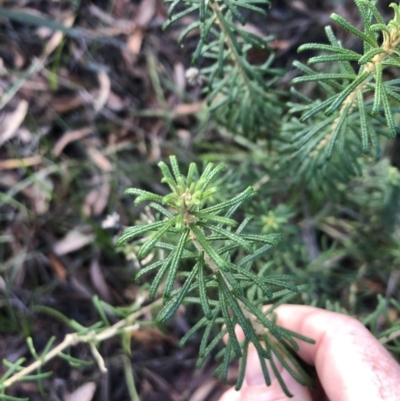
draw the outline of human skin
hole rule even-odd
[[[315,366],[317,374],[317,391],[313,391],[301,385],[294,380],[287,371],[281,368],[281,375],[293,396],[292,401],[400,401],[400,366],[390,354],[362,324],[354,318],[334,312],[331,312],[308,306],[290,305],[281,305],[276,311],[278,317],[277,324],[285,328],[295,331],[316,341],[315,345],[310,344],[299,341],[300,350],[298,354],[306,362]],[[244,384],[238,393],[233,389],[228,390],[219,401],[278,401],[289,400],[280,388],[279,384],[275,378],[269,388],[265,384],[256,352],[253,347],[249,352]],[[243,337],[243,332],[238,335]]]

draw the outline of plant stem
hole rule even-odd
[[[131,324],[139,317],[148,312],[154,307],[162,304],[162,298],[142,308],[141,310],[140,310],[133,313],[126,318],[117,322],[113,325],[98,333],[94,332],[90,332],[86,334],[81,335],[77,333],[70,333],[66,335],[64,340],[58,345],[45,355],[28,366],[24,368],[0,384],[0,389],[4,390],[5,388],[9,387],[21,379],[43,366],[49,361],[55,357],[56,357],[67,348],[82,343],[90,343],[91,345],[93,355],[102,371],[106,371],[103,359],[95,347],[95,343],[103,341],[121,332],[133,331],[139,329],[139,323]],[[94,352],[93,346],[96,350]]]
[[[247,74],[240,62],[240,56],[230,38],[229,34],[226,30],[222,21],[221,20],[221,16],[222,14],[221,9],[217,1],[213,3],[209,2],[209,6],[212,10],[220,28],[225,37],[225,42],[227,46],[231,56],[232,61],[235,63],[250,95],[252,97],[253,93],[252,92],[251,83]]]
[[[220,269],[207,253],[200,243],[197,239],[194,233],[190,230],[190,237],[197,250],[204,253],[204,258],[206,263],[213,272],[214,273],[218,272]],[[265,333],[265,328],[263,325],[256,321],[255,317],[251,313],[240,300],[237,300],[240,308],[244,316],[248,318],[251,322],[254,329],[256,333],[260,335]],[[222,273],[222,277],[230,291],[232,290],[232,286],[226,279]]]

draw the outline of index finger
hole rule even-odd
[[[400,401],[400,366],[389,353],[361,323],[352,317],[308,306],[290,305],[283,305],[276,309],[278,325],[316,340],[315,346],[299,341],[300,350],[299,354],[302,359],[311,364],[315,365],[321,383],[329,399],[333,401],[346,401],[361,400],[381,401],[379,400]]]

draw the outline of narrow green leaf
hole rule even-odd
[[[201,252],[198,262],[199,266],[198,271],[198,281],[199,295],[202,308],[205,315],[210,320],[212,316],[207,295],[206,287],[206,283],[204,273],[204,254],[205,253]]]
[[[219,44],[218,58],[217,65],[217,72],[218,76],[222,78],[224,75],[224,71],[225,51],[225,44],[224,35],[220,35]]]
[[[168,269],[172,259],[174,252],[170,252],[172,253],[165,259],[163,264],[157,274],[153,280],[149,290],[149,299],[154,299],[156,295],[158,289]]]
[[[204,357],[199,357],[199,359],[196,364],[196,367],[199,368],[201,367],[203,362],[204,362],[205,357],[210,354],[215,347],[221,342],[223,338],[227,333],[227,329],[225,328],[218,332],[218,333],[212,340],[204,351]]]
[[[179,4],[181,0],[173,0],[169,1],[170,0],[164,2],[167,3],[171,3],[168,8],[167,15],[168,13],[168,18],[171,18],[172,15],[174,10],[178,4]]]
[[[319,63],[327,63],[345,61],[358,61],[360,57],[360,55],[355,56],[351,55],[338,54],[336,55],[326,55],[316,56],[309,59],[307,63],[309,65],[313,65]]]
[[[128,240],[151,231],[156,230],[161,227],[165,224],[165,221],[158,221],[156,222],[144,225],[140,225],[126,228],[118,239],[117,242],[117,246],[119,246],[126,242]]]
[[[240,236],[245,239],[252,242],[261,243],[266,243],[274,246],[275,245],[279,243],[282,239],[282,235],[277,233],[277,234],[258,235],[250,234],[241,234]]]
[[[159,162],[158,165],[163,175],[163,180],[162,178],[161,182],[165,182],[170,186],[171,190],[176,191],[177,187],[177,185],[175,181],[167,164],[163,162]]]
[[[292,80],[293,85],[294,84],[306,82],[321,81],[326,81],[333,80],[346,79],[350,80],[355,78],[355,75],[346,73],[322,73],[318,74],[313,74],[315,75],[297,77]]]
[[[225,4],[232,13],[238,20],[242,25],[244,25],[246,24],[246,20],[237,9],[235,5],[230,1],[232,0],[224,0],[224,2]]]
[[[181,236],[173,254],[165,286],[164,293],[164,297],[168,298],[173,288],[180,262],[182,258],[183,251],[189,234],[189,229],[185,229]]]
[[[225,349],[225,352],[222,364],[221,365],[219,374],[222,382],[226,384],[228,373],[228,371],[229,365],[233,358],[233,356],[231,356],[232,352],[231,352],[233,347],[234,350],[234,345],[232,340],[231,342],[231,337],[229,337],[227,345]],[[214,376],[218,373],[214,372]],[[241,352],[240,355],[241,357]]]
[[[205,42],[203,39],[204,38],[200,38],[195,51],[192,55],[192,66],[195,66],[198,62],[200,57],[201,57],[203,50],[203,49]]]
[[[361,14],[363,17],[363,21],[366,26],[370,25],[369,24],[369,20],[367,16],[362,12],[362,7],[360,6],[363,6],[369,9],[372,14],[378,22],[378,23],[383,24],[385,23],[383,18],[376,7],[375,3],[373,1],[369,0],[355,0],[356,3],[359,9]]]
[[[319,123],[314,126],[308,127],[307,125],[307,129],[309,129],[309,132],[305,135],[297,142],[296,143],[296,149],[300,149],[313,137],[317,134],[319,134],[323,133],[324,128],[331,124],[334,120],[336,116],[331,116],[327,118],[326,118]]]
[[[232,292],[236,294],[240,294],[242,295],[244,294],[243,289],[240,282],[235,278],[235,275],[230,272],[230,265],[229,263],[227,269],[223,270],[221,270],[221,272],[226,280],[230,285],[232,288]]]
[[[331,134],[329,142],[326,148],[326,155],[327,159],[331,158],[334,146],[338,137],[342,131],[345,131],[346,123],[348,118],[348,114],[353,104],[349,103],[345,105],[340,112],[340,114],[336,121],[332,124],[334,124],[333,130]]]
[[[354,51],[337,46],[324,44],[314,43],[308,43],[302,45],[298,48],[298,52],[307,51],[305,50],[322,51],[326,51],[334,53],[341,54],[358,59],[358,58],[362,55]]]
[[[203,334],[203,335],[199,348],[199,356],[204,359],[207,355],[205,351],[206,351],[208,340],[210,336],[212,330],[216,322],[216,318],[220,310],[220,304],[218,304],[214,309],[210,317],[209,322]]]
[[[315,344],[316,342],[315,340],[308,337],[304,336],[299,333],[284,328],[280,328],[281,331],[286,333],[291,336],[296,338],[304,342],[311,344]]]
[[[19,10],[12,10],[0,7],[0,16],[3,18],[10,19],[21,23],[35,26],[40,27],[45,27],[53,31],[59,31],[63,33],[68,36],[79,39],[80,38],[88,38],[88,33],[80,29],[67,27],[60,22],[52,19],[46,18]]]
[[[260,364],[264,378],[266,385],[269,386],[271,385],[271,379],[266,362],[265,358],[260,354],[258,352],[258,356]]]
[[[273,334],[278,340],[281,338],[281,334],[279,328],[268,319],[263,313],[263,312],[247,300],[244,296],[238,295],[238,299],[243,303],[250,313],[251,313],[267,328],[268,328],[272,335]]]
[[[169,157],[172,170],[176,181],[179,183],[182,177],[179,166],[178,161],[175,155],[172,155]]]
[[[197,217],[198,218],[210,221],[219,223],[230,226],[231,227],[235,227],[238,223],[233,219],[228,218],[208,213],[204,213],[203,211],[198,211],[200,212],[193,212],[193,215]]]
[[[175,216],[171,213],[166,209],[160,205],[156,203],[153,202],[148,205],[148,206],[156,210],[162,214],[169,219],[171,219]]]
[[[236,243],[245,249],[246,249],[247,252],[252,253],[253,249],[250,243],[246,241],[243,237],[224,229],[224,228],[212,225],[204,224],[203,225],[200,221],[198,224],[203,227],[211,230],[211,231],[220,235],[225,239],[228,239]]]
[[[8,361],[9,360],[3,359],[2,361],[5,366],[9,369],[2,375],[1,380],[3,382],[7,379],[14,374],[14,372],[22,370],[22,369],[21,365],[27,360],[24,358],[19,358],[18,360],[13,363]],[[1,388],[1,381],[0,383],[0,390]]]
[[[312,105],[309,111],[305,112],[300,118],[300,122],[304,122],[310,118],[314,116],[320,112],[327,109],[327,107],[334,103],[335,100],[339,97],[340,93],[338,94],[333,96],[318,104]]]
[[[158,231],[153,234],[141,247],[139,252],[138,253],[138,257],[141,259],[147,256],[150,252],[155,246],[155,245],[164,234],[170,230],[172,226],[176,223],[177,217],[162,222],[163,224],[158,230]]]
[[[394,119],[393,114],[387,95],[384,84],[383,86],[382,84],[381,96],[381,100],[383,107],[387,125],[389,130],[389,134],[390,138],[394,139],[395,138],[397,134],[396,125]]]
[[[209,324],[209,320],[205,317],[204,317],[198,321],[182,338],[179,343],[180,347],[184,346],[189,339],[193,334],[204,326],[208,325]]]
[[[253,343],[258,352],[264,356],[264,357],[269,358],[269,354],[267,352],[262,346],[259,341],[255,333],[253,328],[244,315],[237,301],[233,296],[220,273],[218,272],[216,275],[219,287],[222,291],[224,297],[227,301],[229,303],[230,307],[237,319],[239,324],[241,327],[245,336]]]
[[[311,386],[312,382],[305,371],[303,370],[301,366],[296,360],[293,354],[289,353],[286,347],[279,343],[272,344],[272,340],[269,346],[274,347],[274,354],[277,359],[296,381],[304,386]]]
[[[207,239],[201,229],[198,227],[193,223],[192,222],[189,226],[196,238],[198,240],[204,251],[215,263],[218,267],[222,269],[226,269],[228,263],[224,260],[221,257],[208,242]]]
[[[186,183],[187,187],[189,187],[190,188],[192,184],[198,175],[198,171],[196,163],[190,163],[187,176]]]
[[[275,286],[285,288],[293,292],[298,293],[299,291],[298,287],[285,281],[279,280],[272,277],[266,277],[262,279],[265,283]]]
[[[238,33],[246,42],[250,44],[255,48],[262,49],[266,48],[266,44],[265,39],[259,36],[241,29],[238,28],[236,29]]]
[[[217,213],[221,211],[225,210],[237,204],[241,204],[246,200],[256,195],[256,191],[251,187],[248,187],[247,189],[240,194],[229,200],[221,203],[217,205],[203,209],[204,214],[205,213]]]
[[[215,11],[215,12],[220,23],[222,32],[229,38],[229,40],[232,44],[231,48],[233,53],[236,55],[237,62],[241,64],[241,60],[239,56],[243,55],[242,54],[242,51],[240,45],[238,44],[236,36],[234,30],[235,32],[235,25],[232,23],[231,25],[229,22],[217,7]],[[240,22],[240,16],[242,18],[239,13],[239,17],[236,15]],[[241,23],[244,20],[242,19]],[[225,0],[226,3],[227,0]]]
[[[165,24],[164,22],[163,29],[164,29],[168,28],[170,25],[187,15],[191,13],[199,8],[200,7],[196,4],[178,13],[171,17],[170,18]]]
[[[243,8],[251,11],[255,12],[264,16],[267,16],[267,13],[261,8],[242,1],[237,1],[231,0],[231,4],[237,7]],[[268,2],[260,2],[260,4],[268,4]]]
[[[370,74],[367,72],[363,72],[345,89],[344,89],[330,106],[325,112],[325,114],[329,116],[330,115],[338,109],[352,92],[357,89],[359,85],[360,85],[367,79]]]
[[[194,21],[194,22],[188,25],[187,27],[182,30],[177,40],[178,46],[182,46],[182,43],[188,34],[194,30],[198,29],[200,25],[200,22],[198,21]],[[179,3],[182,0],[178,0]]]
[[[103,308],[102,303],[99,298],[98,295],[94,295],[92,301],[93,299],[93,303],[105,327],[109,327],[110,325],[110,323]]]
[[[246,337],[243,342],[242,349],[242,357],[240,362],[237,381],[235,386],[235,390],[238,391],[240,390],[243,384],[246,370],[247,361],[248,353],[249,341]]]
[[[375,87],[374,102],[373,107],[371,111],[371,113],[373,116],[378,114],[381,106],[383,93],[385,89],[383,85],[382,78],[382,66],[379,62],[376,66],[374,77],[375,77]]]
[[[207,179],[214,167],[214,163],[211,163],[211,162],[207,164],[205,169],[204,169],[202,174],[196,185],[195,189],[198,190],[199,190],[202,188],[203,184]]]
[[[206,17],[206,9],[207,5],[206,4],[207,0],[199,0],[200,5],[199,10],[199,18],[201,22],[204,22]]]
[[[240,345],[236,336],[235,329],[235,320],[232,320],[228,310],[227,303],[221,288],[219,290],[219,298],[221,306],[222,315],[224,319],[228,334],[229,334],[229,342],[233,348],[234,351],[237,357],[241,357],[242,355]]]
[[[285,383],[282,378],[281,374],[274,361],[274,358],[271,358],[270,361],[270,365],[275,376],[279,383],[281,387],[281,388],[287,397],[292,398],[293,396],[288,389]]]
[[[204,194],[204,192],[208,186],[215,178],[219,173],[225,169],[226,168],[222,165],[218,165],[205,177],[201,187],[200,189]]]
[[[337,14],[333,13],[330,18],[334,21],[353,34],[361,39],[366,42],[374,48],[378,47],[378,43],[377,43],[375,38],[369,36],[351,24],[345,19]]]
[[[362,65],[367,64],[365,63],[371,62],[374,57],[380,54],[385,53],[385,50],[379,47],[380,48],[374,48],[369,51],[362,56],[358,61],[359,64]]]
[[[58,355],[58,356],[66,361],[73,367],[79,368],[80,367],[88,367],[93,365],[93,362],[80,359],[71,356],[71,355],[60,352]]]
[[[38,381],[42,379],[48,378],[52,376],[53,372],[45,372],[43,373],[34,374],[30,375],[26,375],[20,378],[19,381]]]
[[[197,274],[198,264],[196,264],[192,269],[191,273],[178,293],[178,294],[173,297],[162,309],[159,313],[156,318],[156,324],[163,324],[173,316],[183,301],[189,291],[190,286],[194,279]]]
[[[135,204],[138,204],[143,201],[147,200],[151,200],[157,202],[162,202],[162,196],[154,194],[150,192],[135,188],[129,188],[124,191],[125,194],[132,195],[136,195],[139,197],[135,199]]]
[[[231,269],[232,269],[237,271],[252,282],[258,287],[261,289],[264,294],[271,298],[272,296],[272,292],[268,286],[257,276],[252,272],[246,270],[236,265],[232,264],[230,265]]]

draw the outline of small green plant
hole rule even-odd
[[[230,200],[208,206],[208,198],[220,189],[212,183],[224,167],[209,163],[200,176],[195,163],[190,164],[187,176],[181,174],[176,157],[170,159],[172,172],[164,162],[159,163],[164,182],[170,187],[171,193],[163,197],[140,189],[129,188],[125,193],[137,196],[135,204],[147,201],[157,214],[156,220],[150,223],[126,228],[117,242],[119,246],[133,239],[140,243],[139,258],[143,259],[151,252],[162,250],[167,253],[162,259],[142,267],[136,277],[137,281],[148,273],[157,272],[149,289],[149,299],[155,298],[164,278],[163,291],[164,305],[155,320],[160,324],[166,322],[177,310],[181,304],[200,304],[204,315],[181,340],[182,345],[197,331],[203,330],[197,366],[201,366],[207,356],[221,343],[224,336],[228,335],[226,344],[218,354],[221,364],[214,374],[226,381],[229,364],[236,358],[241,357],[241,366],[236,388],[240,389],[243,381],[249,344],[253,344],[259,356],[266,383],[271,384],[270,374],[264,359],[269,359],[270,366],[288,397],[290,393],[286,387],[274,362],[273,354],[301,384],[310,385],[310,379],[290,351],[299,349],[295,339],[312,342],[312,340],[278,326],[274,322],[273,311],[280,303],[286,301],[299,291],[292,276],[270,274],[267,265],[260,269],[253,269],[254,261],[273,247],[281,238],[279,234],[258,235],[246,232],[246,226],[252,218],[245,218],[240,224],[234,218],[235,213],[245,201],[255,196],[256,192],[250,187]],[[238,341],[235,329],[236,325],[240,326],[245,335],[245,341]],[[263,311],[265,304],[271,305]]]

